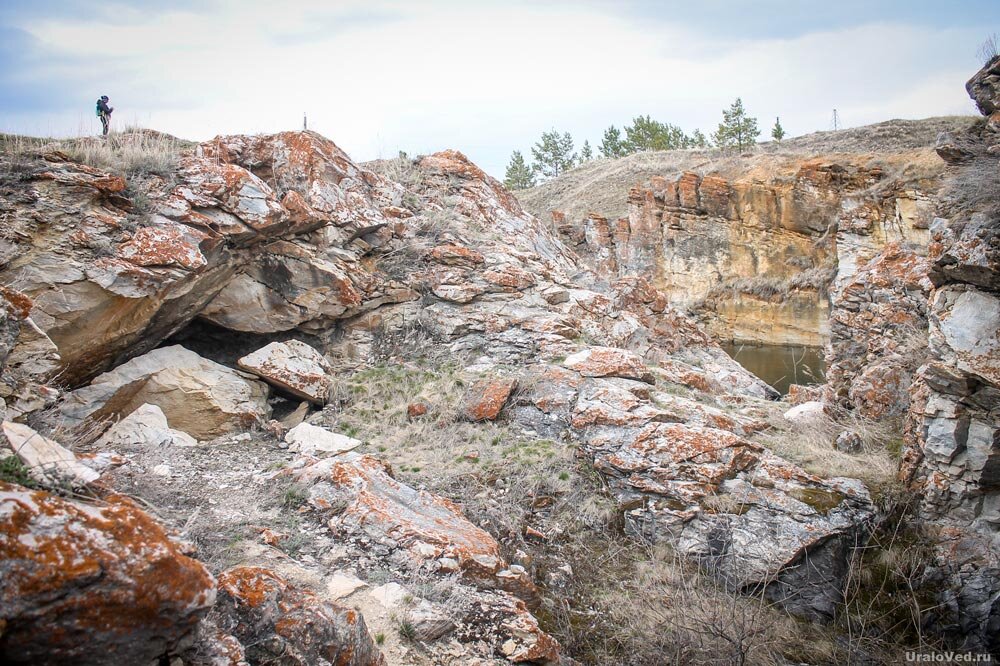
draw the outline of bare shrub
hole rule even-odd
[[[998,49],[998,37],[997,33],[992,33],[982,42],[977,50],[976,56],[986,65],[989,64],[1000,55],[1000,49]]]
[[[837,410],[835,414],[822,414],[808,420],[791,422],[782,416],[789,407],[788,403],[774,403],[765,407],[770,410],[769,421],[773,427],[753,438],[779,455],[799,465],[809,472],[823,477],[840,476],[859,478],[874,487],[885,487],[893,482],[897,463],[890,452],[901,428],[899,422],[888,420],[876,421],[865,418],[853,411]],[[862,439],[862,452],[853,454],[837,450],[834,445],[837,436],[846,430],[857,433]]]
[[[958,166],[946,180],[943,194],[945,200],[956,213],[969,214],[976,212],[983,212],[989,215],[1000,215],[1000,162],[990,155],[981,155],[968,162]]]

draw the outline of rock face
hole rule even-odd
[[[839,266],[838,280],[845,281],[890,240],[926,246],[934,191],[938,188],[933,178],[942,169],[932,166],[927,174],[906,172],[908,162],[929,163],[929,149],[885,156],[845,155],[839,160],[779,158],[748,163],[744,172],[731,176],[686,172],[674,177],[653,177],[647,186],[631,188],[627,216],[613,222],[592,214],[579,225],[562,223],[560,229],[599,273],[608,276],[647,275],[673,304],[701,309],[711,330],[719,336],[741,341],[819,346],[828,340],[826,296],[834,274],[832,266]]]
[[[909,408],[909,389],[914,375],[926,356],[927,302],[932,286],[928,274],[931,265],[927,258],[893,243],[861,268],[839,288],[833,299],[831,329],[833,334],[828,351],[826,399],[833,404],[852,409],[871,419],[903,416]]]
[[[155,405],[161,409],[171,427],[185,432],[198,439],[210,439],[266,421],[270,414],[270,408],[266,401],[269,389],[260,382],[246,378],[226,367],[205,359],[182,347],[177,345],[158,349],[130,361],[98,377],[89,385],[67,395],[61,411],[70,423],[78,423],[86,419],[111,418],[129,414],[144,404]]]
[[[956,159],[948,175],[952,185],[942,203],[941,213],[948,217],[934,222],[929,276],[934,285],[928,308],[930,359],[917,371],[911,395],[906,444],[901,474],[921,495],[921,513],[937,527],[938,561],[926,577],[940,587],[940,609],[931,616],[932,625],[963,637],[965,649],[1000,652],[1000,560],[997,555],[1000,524],[1000,373],[1000,223],[997,204],[1000,192],[970,195],[972,185],[981,192],[997,168],[1000,137],[996,106],[1000,89],[996,57],[966,85],[981,111],[991,117],[958,139],[976,157],[970,161]]]
[[[260,377],[269,383],[299,398],[318,404],[325,404],[331,385],[330,373],[332,368],[323,356],[309,345],[296,340],[285,342],[274,342],[238,360],[240,368]]]
[[[297,588],[272,571],[258,567],[239,567],[223,572],[219,577],[219,595],[214,614],[220,629],[233,635],[245,646],[247,659],[252,663],[266,663],[277,660],[290,666],[311,666],[315,664],[333,664],[345,666],[384,666],[386,662],[367,630],[364,620],[359,613],[322,601],[309,591]]]
[[[172,180],[153,177],[146,184],[149,213],[138,228],[131,202],[121,194],[126,185],[123,178],[65,160],[65,156],[47,153],[22,183],[5,212],[15,245],[6,247],[0,277],[5,284],[18,283],[33,303],[31,320],[57,351],[61,381],[79,384],[118,363],[150,350],[199,315],[233,330],[275,332],[350,315],[382,303],[415,297],[409,289],[368,272],[358,260],[361,253],[392,235],[386,226],[398,214],[402,191],[400,187],[354,165],[333,143],[311,132],[256,137],[221,137],[180,158]]]
[[[149,516],[124,499],[113,497],[105,504],[84,504],[0,482],[0,625],[4,628],[0,644],[0,656],[6,664],[101,664],[146,663],[181,647],[215,600],[215,581],[203,565],[185,556]]]

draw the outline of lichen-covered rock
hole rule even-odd
[[[476,383],[467,391],[462,411],[465,418],[473,422],[490,421],[495,421],[518,383],[513,379],[495,378],[482,380]]]
[[[331,512],[329,524],[335,531],[349,537],[363,537],[396,550],[407,567],[416,568],[443,559],[455,560],[463,574],[472,581],[531,597],[538,593],[526,574],[510,571],[500,553],[498,544],[492,536],[466,519],[458,506],[451,501],[423,490],[416,490],[394,479],[385,464],[367,455],[349,452],[308,465],[293,472],[298,482],[308,485],[309,503],[319,510]]]
[[[262,348],[239,359],[238,364],[240,368],[260,377],[269,383],[297,397],[318,404],[326,403],[332,380],[331,374],[332,368],[327,360],[311,346],[296,340],[291,340],[286,342],[273,342]]]
[[[4,628],[0,644],[0,661],[12,664],[118,665],[127,663],[144,664],[181,648],[215,600],[215,581],[204,566],[183,554],[180,548],[169,540],[160,526],[130,502],[114,495],[105,503],[82,503],[0,482],[0,625]]]
[[[578,353],[567,357],[563,363],[565,367],[576,371],[586,377],[617,377],[653,383],[653,376],[649,369],[638,355],[623,349],[619,349],[596,347],[590,347]]]
[[[267,422],[271,409],[266,401],[268,390],[266,385],[204,358],[178,345],[156,349],[96,378],[90,385],[70,393],[61,407],[64,417],[71,423],[79,423],[86,419],[114,418],[129,414],[146,403],[160,407],[170,426],[201,440],[212,439],[220,435],[243,430],[255,424]]]
[[[277,661],[290,666],[312,666],[320,664],[343,666],[384,666],[385,660],[369,634],[362,616],[357,612],[323,601],[307,590],[293,586],[277,574],[265,568],[244,566],[227,570],[219,575],[218,598],[213,614],[220,629],[233,635],[243,644],[248,661],[252,663],[269,663]]]
[[[874,509],[862,483],[846,479],[822,480],[778,458],[765,449],[724,430],[690,425],[652,423],[626,430],[592,427],[583,432],[585,446],[624,510],[628,530],[650,539],[670,543],[680,552],[697,559],[735,590],[764,586],[770,597],[791,611],[809,617],[832,617],[841,599],[851,550],[862,541]]]

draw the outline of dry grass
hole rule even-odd
[[[823,477],[848,477],[860,479],[876,490],[890,486],[893,482],[898,462],[892,453],[900,448],[898,442],[902,428],[898,422],[868,420],[853,412],[842,411],[833,416],[825,414],[809,421],[791,422],[782,416],[791,406],[783,402],[769,404],[771,429],[756,436],[755,441],[769,448],[778,455],[797,464],[810,473]],[[845,431],[855,432],[861,437],[863,444],[862,452],[855,454],[846,453],[833,448],[838,435]]]
[[[974,159],[955,168],[946,180],[943,195],[944,201],[953,212],[964,217],[976,212],[981,212],[991,216],[1000,214],[1000,161],[990,155],[979,155]]]
[[[744,664],[767,665],[794,662],[816,664],[840,663],[844,655],[835,642],[835,633],[815,624],[800,622],[766,601],[760,594],[735,596],[720,588],[714,580],[664,545],[639,550],[640,555],[631,562],[629,575],[619,588],[606,590],[597,602],[601,611],[608,614],[617,629],[615,639],[619,644],[597,663],[623,663],[638,666],[658,664]]]
[[[152,174],[166,176],[173,172],[181,152],[187,144],[171,136],[154,131],[131,128],[123,132],[110,134],[107,138],[87,137],[59,142],[57,149],[67,154],[73,160],[131,178],[132,177]]]
[[[703,299],[692,304],[689,309],[696,310],[702,309],[708,304],[745,295],[750,295],[762,300],[779,301],[786,299],[791,292],[803,290],[814,290],[824,297],[837,274],[837,267],[827,264],[808,268],[785,278],[761,276],[742,278],[730,278],[712,288]]]
[[[192,146],[191,142],[184,141],[163,133],[140,128],[128,128],[124,131],[111,133],[107,138],[97,137],[83,137],[57,140],[9,135],[0,135],[0,153],[5,158],[4,163],[8,165],[38,158],[43,151],[62,152],[74,161],[128,177],[154,175],[167,176],[175,169],[177,160],[183,150]]]
[[[458,501],[471,519],[506,541],[519,540],[536,498],[546,497],[564,501],[580,483],[573,449],[565,444],[529,435],[504,422],[469,423],[460,416],[466,390],[476,379],[455,366],[444,366],[433,370],[399,366],[378,366],[361,371],[342,381],[335,390],[346,404],[330,426],[367,443],[368,451],[390,463],[404,481]],[[577,498],[582,511],[597,520],[603,519],[610,506]],[[419,401],[429,406],[429,414],[411,420],[407,415],[407,405]]]

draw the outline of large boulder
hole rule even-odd
[[[294,472],[297,481],[308,486],[309,502],[317,509],[331,513],[329,527],[349,538],[363,538],[390,545],[411,568],[454,561],[465,577],[479,584],[507,590],[526,598],[536,598],[537,590],[525,573],[508,570],[495,539],[465,518],[456,503],[423,490],[416,490],[394,479],[387,465],[368,455],[350,452],[310,464]]]
[[[279,663],[289,666],[310,666],[321,664],[344,666],[384,666],[385,660],[369,633],[361,613],[321,600],[309,591],[292,585],[274,572],[264,568],[243,566],[224,571],[219,577],[219,595],[214,614],[220,629],[235,636],[244,647],[250,663]]]
[[[239,359],[238,364],[240,368],[258,376],[274,386],[299,398],[318,404],[326,404],[332,380],[332,368],[324,356],[307,344],[296,340],[292,340],[285,342],[273,342],[262,348]]]
[[[170,427],[185,432],[199,440],[206,440],[244,429],[268,420],[270,408],[267,402],[268,388],[265,384],[200,356],[178,344],[149,352],[95,378],[91,384],[68,394],[62,406],[62,413],[70,425],[88,419],[117,418],[127,415],[147,403],[159,407],[166,417]]]
[[[0,482],[0,661],[10,664],[53,664],[107,666],[122,664],[146,664],[184,646],[198,622],[215,601],[215,580],[202,564],[186,556],[155,521],[129,501],[116,496],[102,503],[82,503]]]

